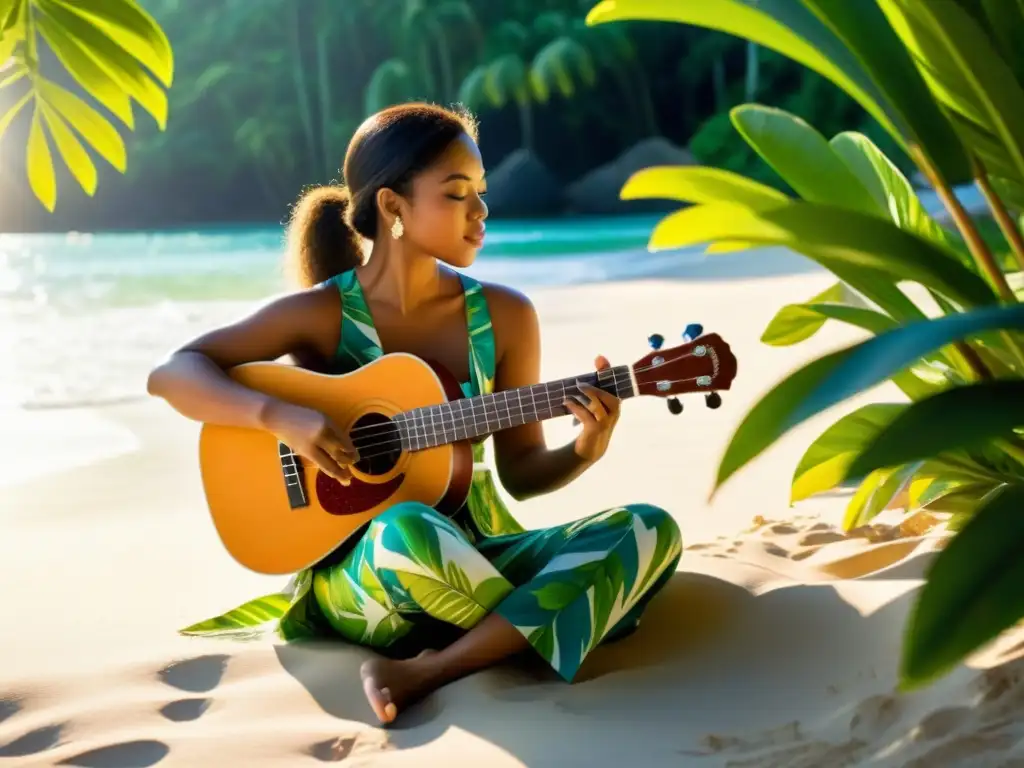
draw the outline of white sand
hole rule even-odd
[[[661,331],[671,345],[689,321],[727,338],[740,361],[735,388],[716,412],[692,396],[677,418],[658,399],[629,402],[606,460],[565,491],[512,508],[527,526],[565,521],[618,502],[642,500],[665,506],[678,517],[688,546],[676,577],[652,604],[638,634],[594,653],[572,686],[537,665],[510,664],[455,683],[406,713],[393,728],[379,729],[361,695],[357,669],[370,652],[336,643],[303,647],[181,638],[175,629],[278,587],[282,580],[243,572],[219,546],[204,505],[196,464],[196,428],[157,402],[18,417],[12,432],[34,448],[0,469],[0,562],[5,563],[0,598],[0,766],[67,764],[98,767],[311,765],[339,761],[352,766],[779,766],[1024,766],[1023,633],[1011,634],[934,686],[907,696],[894,691],[904,621],[940,538],[902,538],[898,529],[879,525],[873,539],[835,532],[846,498],[832,495],[789,509],[788,485],[801,451],[838,411],[807,424],[730,482],[708,506],[707,496],[725,441],[756,397],[807,357],[858,337],[836,325],[796,348],[772,349],[758,342],[761,332],[779,304],[806,299],[832,282],[820,271],[745,280],[722,267],[749,263],[750,255],[683,280],[590,286],[536,293],[545,328],[545,377],[585,371],[596,353],[629,363],[646,353],[646,335]],[[551,440],[568,440],[572,427],[565,421],[549,425]],[[843,408],[894,394],[884,387]]]

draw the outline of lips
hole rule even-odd
[[[482,246],[485,238],[485,230],[480,230],[466,235],[464,239],[476,247]]]

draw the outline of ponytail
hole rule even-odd
[[[313,188],[304,193],[293,207],[286,234],[286,269],[292,281],[302,288],[309,288],[363,264],[364,260],[360,239],[348,222],[350,195],[345,187],[332,185]]]

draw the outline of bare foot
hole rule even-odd
[[[382,658],[367,661],[360,667],[364,692],[368,701],[381,723],[392,723],[403,706],[410,705],[423,696],[431,692],[436,686],[432,681],[432,676],[428,674],[428,667],[422,662],[435,652],[427,650],[412,659],[404,660],[393,660]]]

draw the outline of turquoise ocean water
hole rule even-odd
[[[208,327],[234,319],[257,301],[285,289],[281,268],[283,234],[280,227],[242,227],[170,232],[38,235],[0,235],[0,406],[43,408],[107,403],[142,398],[145,372],[165,352]],[[649,253],[645,244],[659,216],[489,223],[487,241],[469,274],[529,291],[536,288],[669,274],[681,265],[703,259],[702,249]]]

